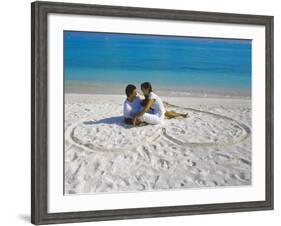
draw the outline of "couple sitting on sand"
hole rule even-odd
[[[140,126],[146,124],[160,124],[164,121],[165,115],[168,119],[181,116],[186,118],[189,114],[183,114],[172,111],[166,111],[163,103],[159,97],[152,91],[152,87],[149,82],[145,82],[141,84],[141,89],[145,98],[141,99],[137,94],[136,86],[129,84],[126,88],[125,92],[127,97],[124,103],[123,108],[124,121],[128,124],[132,124],[136,126]]]

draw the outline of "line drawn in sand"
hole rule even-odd
[[[111,152],[119,152],[133,149],[144,144],[149,144],[155,142],[162,137],[164,137],[176,145],[187,147],[224,147],[240,143],[249,137],[251,130],[248,126],[232,118],[219,114],[187,107],[183,107],[164,102],[166,108],[174,108],[174,109],[187,111],[192,116],[188,118],[164,120],[166,121],[163,125],[149,125],[142,127],[136,127],[124,125],[121,116],[106,119],[94,120],[92,116],[86,117],[66,128],[65,133],[65,137],[70,142],[70,146],[75,145],[87,151],[94,152],[98,151],[106,153]],[[194,136],[200,130],[204,132],[204,128],[206,131],[212,130],[213,135],[204,136],[201,134]],[[201,128],[189,126],[197,120],[201,120]],[[187,128],[184,130],[176,126],[180,123]],[[220,124],[225,125],[220,127]],[[219,122],[224,121],[224,123]]]

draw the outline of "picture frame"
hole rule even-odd
[[[31,139],[31,223],[37,224],[72,223],[81,222],[128,219],[158,217],[179,216],[199,214],[207,214],[237,212],[248,211],[269,210],[273,210],[274,197],[273,192],[274,188],[273,143],[274,136],[273,133],[273,109],[274,105],[273,98],[273,70],[274,66],[273,53],[273,16],[239,14],[161,9],[102,5],[49,2],[44,2],[36,1],[31,4],[31,88],[31,119],[31,126],[32,130]],[[50,133],[48,124],[49,122],[49,93],[51,88],[48,77],[48,65],[49,61],[48,54],[48,28],[49,24],[48,17],[51,14],[61,15],[90,16],[96,16],[131,19],[132,18],[153,20],[210,23],[219,24],[226,24],[261,26],[265,28],[265,76],[264,80],[265,92],[265,160],[265,184],[265,199],[252,201],[201,204],[189,205],[162,206],[139,208],[131,208],[62,212],[50,213],[48,210],[49,189],[48,180],[48,167],[50,163],[48,155],[49,147],[49,137]]]

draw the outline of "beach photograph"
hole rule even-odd
[[[252,185],[252,145],[251,141],[252,107],[251,87],[252,79],[252,40],[209,37],[198,37],[140,34],[134,34],[80,31],[65,31],[63,35],[64,53],[64,195],[100,194],[128,192],[147,192],[184,189],[213,189],[227,187]]]

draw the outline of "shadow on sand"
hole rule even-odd
[[[83,124],[88,125],[96,125],[101,124],[116,125],[121,126],[126,129],[134,128],[134,126],[133,125],[125,124],[123,116],[115,116],[106,118],[96,121],[91,120],[87,121],[84,121]]]

